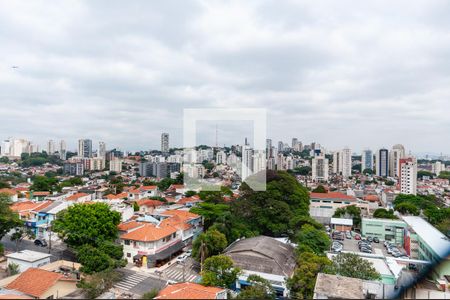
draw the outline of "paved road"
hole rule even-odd
[[[179,263],[174,263],[169,267],[165,270],[164,270],[162,275],[165,279],[174,281],[179,282],[186,282],[184,281],[192,282],[196,282],[200,277],[195,267],[193,258],[188,258],[184,263],[184,265]]]
[[[159,290],[166,286],[167,282],[165,280],[161,280],[151,274],[142,272],[137,272],[132,270],[124,269],[119,270],[123,275],[122,280],[114,285],[115,288],[120,290],[124,293],[127,293],[136,295],[141,296],[145,293],[150,291],[154,288]]]
[[[60,244],[53,244],[50,252],[51,256],[51,262],[58,260],[63,259],[70,261],[75,261],[75,257],[69,253],[64,244],[58,243]],[[34,242],[30,240],[23,240],[19,245],[19,250],[30,250],[45,253],[49,253],[48,247],[42,247],[34,245]],[[16,247],[15,243],[11,241],[7,234],[0,242],[2,243],[7,251],[14,252],[16,251]]]

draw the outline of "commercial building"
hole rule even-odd
[[[4,255],[7,259],[7,265],[13,264],[17,264],[19,267],[19,272],[23,272],[30,268],[38,268],[46,264],[50,263],[50,258],[52,255],[47,253],[43,253],[29,250],[24,250]]]
[[[450,251],[450,240],[437,229],[422,218],[417,216],[404,216],[403,221],[408,225],[405,229],[405,245],[404,247],[408,255],[413,259],[425,260],[432,262],[438,262],[447,257]]]
[[[362,218],[361,227],[361,232],[364,237],[370,236],[373,237],[378,237],[382,241],[390,241],[398,245],[404,245],[404,230],[407,226],[406,223],[401,220],[382,219],[374,218]]]
[[[361,168],[361,172],[362,172],[366,169],[374,170],[373,169],[373,154],[372,150],[368,149],[365,149],[362,153]]]
[[[351,150],[347,147],[342,150],[342,156],[341,154],[342,160],[342,176],[345,178],[347,178],[351,176],[352,172],[352,157]]]
[[[403,158],[399,159],[400,191],[403,194],[409,194],[416,195],[417,191],[417,163],[415,158],[409,157],[411,158]]]
[[[377,176],[386,177],[389,175],[389,151],[386,149],[379,149],[376,154],[376,174]]]
[[[237,240],[225,249],[224,254],[233,260],[234,266],[239,267],[242,271],[238,278],[235,288],[238,291],[252,284],[246,279],[251,275],[257,275],[269,281],[276,293],[277,297],[288,297],[288,290],[286,284],[287,280],[293,275],[296,264],[296,260],[294,252],[294,248],[291,244],[286,244],[271,237],[263,236],[248,238]]]
[[[357,205],[357,198],[350,196],[337,192],[330,192],[326,193],[310,193],[310,208],[309,206],[310,216],[319,222],[325,224],[329,224],[334,213],[336,209],[347,206],[353,204]]]

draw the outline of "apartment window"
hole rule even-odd
[[[131,253],[127,253],[127,257],[130,258],[131,257]]]
[[[124,240],[124,244],[126,245],[130,245],[130,240]]]

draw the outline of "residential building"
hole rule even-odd
[[[272,140],[270,139],[266,139],[266,158],[269,159],[271,157],[273,157],[272,148]]]
[[[85,158],[91,158],[92,156],[92,140],[88,139],[80,139],[78,142],[78,157]]]
[[[120,174],[122,171],[122,160],[119,158],[115,158],[110,161],[110,171],[113,172],[117,172],[115,173]]]
[[[283,152],[284,150],[284,143],[281,141],[279,141],[278,144],[278,152]]]
[[[90,158],[90,162],[89,167],[90,167],[89,169],[94,171],[99,170],[104,170],[105,168],[105,159],[102,157],[92,157],[94,158]]]
[[[410,157],[408,158],[401,158],[399,161],[400,188],[400,192],[403,194],[409,194],[416,195],[417,191],[417,163],[416,158]]]
[[[432,173],[436,174],[436,176],[439,176],[441,172],[446,170],[446,164],[440,161],[436,161],[432,166]]]
[[[249,176],[253,174],[253,149],[247,144],[242,147],[242,160],[241,177],[243,181]]]
[[[11,139],[4,140],[2,143],[1,152],[1,156],[6,156],[11,157],[18,158],[20,157],[22,153],[30,153],[31,143],[28,141],[24,139],[20,139],[10,138]]]
[[[66,160],[67,156],[67,152],[66,143],[64,140],[61,140],[59,144],[59,155],[61,160]]]
[[[399,171],[400,165],[400,159],[404,158],[406,155],[404,146],[399,144],[395,144],[389,154],[389,176],[394,177],[400,177],[400,169]]]
[[[366,169],[374,170],[373,169],[373,154],[372,150],[368,149],[364,149],[362,153],[361,169],[361,173]]]
[[[340,151],[334,151],[333,154],[333,167],[332,169],[334,174],[342,174],[342,157],[341,159],[342,152]]]
[[[376,154],[376,174],[377,176],[386,177],[389,175],[389,151],[386,149],[379,149]]]
[[[252,168],[252,173],[255,174],[261,171],[265,171],[266,169],[266,159],[264,151],[260,150],[256,150],[253,154],[253,160],[252,164],[253,170]]]
[[[154,299],[227,299],[227,291],[224,289],[216,287],[204,286],[197,283],[188,282],[179,283],[171,284],[160,290],[158,294]]]
[[[79,162],[65,162],[63,165],[63,173],[68,175],[77,176],[82,176],[84,172],[84,165],[82,162],[78,161]]]
[[[296,148],[298,143],[298,139],[296,138],[292,138],[292,144],[291,145],[292,149],[295,149]]]
[[[216,155],[216,164],[218,165],[222,164],[226,164],[227,158],[227,156],[225,152],[223,151],[218,151]]]
[[[0,284],[6,283],[6,285],[0,287],[2,288],[2,292],[11,291],[11,294],[16,296],[8,299],[13,299],[26,296],[32,299],[55,299],[62,298],[77,290],[77,284],[79,279],[71,273],[66,273],[49,271],[41,268],[29,268],[18,275],[9,277],[2,280]]]
[[[99,147],[97,155],[97,157],[101,158],[105,160],[106,158],[106,146],[105,142],[99,142]]]
[[[229,245],[224,251],[224,255],[229,257],[234,261],[234,266],[239,267],[242,271],[234,287],[238,291],[252,284],[248,280],[249,275],[257,275],[269,281],[274,289],[277,297],[288,297],[289,293],[286,284],[287,280],[293,275],[296,264],[296,260],[294,252],[294,247],[290,244],[286,244],[271,237],[263,236],[248,238],[238,240]]]
[[[47,153],[48,155],[52,155],[56,152],[55,149],[55,142],[53,140],[49,140],[47,144]]]
[[[169,134],[167,133],[162,133],[161,136],[161,152],[165,153],[169,152]]]
[[[352,174],[352,155],[351,150],[347,147],[342,150],[341,158],[342,160],[342,176],[345,178],[347,178],[351,176]]]
[[[53,255],[46,253],[39,252],[28,250],[24,250],[4,255],[7,259],[7,265],[13,264],[17,264],[19,267],[19,272],[21,273],[25,271],[30,268],[38,268],[49,263],[50,263],[50,257]],[[1,295],[0,298],[1,300]]]
[[[329,166],[328,159],[323,155],[318,155],[320,156],[315,156],[312,160],[312,180],[315,181],[328,181],[329,171]]]

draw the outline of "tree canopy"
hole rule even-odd
[[[0,239],[4,237],[10,230],[22,224],[22,222],[19,217],[17,213],[13,212],[10,207],[12,203],[11,198],[8,194],[4,193],[0,193]]]
[[[397,216],[394,215],[394,210],[390,209],[391,210],[387,210],[383,208],[379,208],[374,211],[373,216],[375,218],[393,219],[398,219]]]
[[[228,245],[227,240],[225,235],[216,229],[210,228],[205,232],[201,234],[194,240],[193,245],[192,254],[194,258],[203,263],[203,260],[211,256],[217,255],[221,253],[226,247]]]
[[[230,287],[237,279],[240,269],[235,267],[233,261],[230,257],[223,255],[219,255],[213,256],[205,260],[203,269],[202,274],[202,283],[206,286],[214,286],[226,288]]]
[[[336,209],[335,213],[334,213],[333,217],[340,218],[352,218],[353,220],[353,226],[358,227],[360,227],[361,223],[361,212],[360,208],[355,205],[348,205],[350,206],[343,207]]]
[[[325,251],[329,250],[331,244],[331,240],[325,231],[316,228],[309,224],[304,224],[298,234],[297,239],[298,244],[304,247],[308,247],[312,252],[318,255],[322,255]]]
[[[331,266],[329,270],[329,273],[348,277],[357,278],[365,280],[376,280],[381,279],[381,275],[377,272],[372,263],[362,258],[358,255],[353,253],[340,253],[333,257]]]
[[[269,281],[257,275],[251,274],[253,275],[248,276],[247,280],[251,285],[245,288],[237,295],[236,299],[267,299],[265,300],[275,299],[275,291]]]

